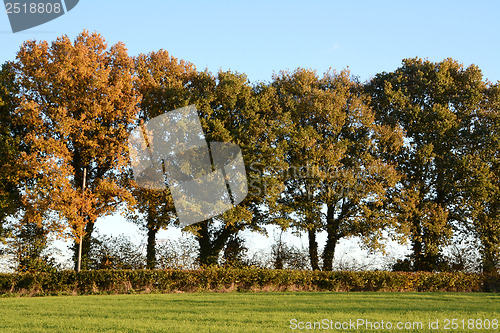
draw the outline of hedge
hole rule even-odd
[[[208,268],[197,270],[105,270],[74,272],[76,271],[63,271],[51,273],[26,273],[0,274],[0,295],[41,295],[119,293],[180,292],[194,292],[259,291],[407,291],[484,292],[500,292],[500,275],[490,275],[454,273],[404,272],[367,271],[360,272],[342,271],[329,272],[315,271],[274,270],[251,268],[240,269]]]

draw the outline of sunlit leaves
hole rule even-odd
[[[59,233],[69,230],[76,236],[82,235],[82,226],[92,225],[97,217],[114,212],[122,201],[134,200],[121,183],[121,174],[128,166],[126,143],[129,131],[138,113],[137,105],[140,100],[134,90],[134,65],[123,44],[119,43],[108,48],[101,35],[84,31],[72,42],[66,35],[51,43],[32,41],[24,42],[13,65],[17,85],[20,89],[20,102],[14,114],[14,123],[24,128],[20,143],[27,148],[17,162],[31,173],[31,178],[21,183],[27,218],[32,219]],[[84,170],[86,170],[86,190],[82,191]],[[45,223],[51,219],[58,223]],[[92,228],[87,228],[87,232],[91,232]]]

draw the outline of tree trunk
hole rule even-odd
[[[497,273],[496,262],[497,262],[497,258],[490,253],[486,252],[487,251],[487,249],[483,255],[482,261],[483,271],[484,274],[493,274]]]
[[[204,220],[206,221],[200,222],[200,227],[197,238],[199,245],[199,256],[198,258],[200,266],[210,266],[217,265],[218,261],[216,256],[214,255],[213,250],[212,243],[210,238],[209,225],[208,227],[209,220]]]
[[[159,229],[149,226],[148,225],[147,245],[146,262],[146,268],[149,269],[155,269],[156,267],[157,260],[156,259],[156,235]]]
[[[336,244],[340,238],[339,231],[341,215],[338,219],[334,219],[334,207],[328,204],[327,211],[327,239],[323,253],[323,271],[333,271],[333,263],[335,251]]]
[[[312,270],[320,270],[319,264],[318,249],[318,245],[316,239],[316,232],[315,228],[310,228],[312,229],[308,229],[309,249],[309,254]]]
[[[421,271],[425,270],[425,259],[423,255],[423,242],[421,241],[422,233],[421,229],[420,222],[417,218],[414,218],[413,225],[412,239],[413,261],[413,271]]]
[[[275,269],[279,270],[283,269],[284,265],[283,255],[281,245],[280,243],[277,247],[277,250],[275,254],[274,267]]]
[[[154,204],[151,200],[148,203],[146,222],[147,222],[146,226],[148,231],[147,235],[146,258],[146,269],[155,269],[157,261],[156,258],[156,235],[159,229],[156,222],[154,217],[158,215],[154,213],[156,213],[154,210]]]
[[[198,232],[197,238],[199,245],[199,254],[198,261],[201,266],[211,266],[218,265],[218,261],[219,255],[227,243],[230,237],[237,234],[238,230],[231,227],[224,226],[224,229],[214,232],[210,232],[210,224],[213,222],[211,218],[200,223],[200,228]]]
[[[497,273],[497,265],[499,261],[499,250],[498,239],[496,233],[496,228],[491,226],[487,221],[481,221],[484,226],[483,234],[481,238],[482,246],[482,268],[484,274],[493,274]]]
[[[323,254],[323,271],[332,271],[333,269],[333,263],[336,245],[338,240],[334,237],[331,237],[329,232]]]

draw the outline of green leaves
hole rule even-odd
[[[379,230],[388,224],[390,220],[384,213],[382,202],[388,189],[396,184],[398,175],[392,165],[381,158],[382,151],[389,149],[386,129],[374,123],[374,114],[367,104],[366,97],[359,93],[361,87],[349,77],[349,72],[327,72],[321,78],[312,70],[298,69],[294,73],[282,72],[275,76],[272,85],[276,89],[280,107],[292,122],[282,138],[288,144],[285,153],[288,168],[300,170],[306,177],[282,179],[285,187],[276,210],[290,219],[292,225],[301,230],[309,230],[309,236],[314,237],[312,233],[326,230],[328,235],[327,244],[323,253],[325,270],[331,270],[333,257],[336,243],[342,238],[356,236],[367,236],[363,238],[374,247],[379,246],[379,239],[368,235],[379,235]],[[287,205],[293,207],[291,213],[286,209]],[[402,139],[392,138],[397,141]]]
[[[218,254],[237,233],[246,229],[262,232],[268,223],[309,233],[310,249],[317,249],[316,234],[325,231],[328,235],[323,257],[324,269],[331,269],[336,243],[343,238],[358,236],[372,249],[382,248],[381,231],[400,232],[395,237],[405,236],[411,241],[416,269],[437,270],[441,249],[459,229],[473,230],[481,243],[485,266],[490,272],[499,258],[500,138],[500,85],[483,81],[481,71],[473,65],[466,68],[453,59],[434,62],[417,58],[404,60],[401,67],[390,73],[380,73],[364,85],[356,81],[347,70],[319,75],[313,70],[300,68],[275,74],[269,83],[250,83],[244,73],[228,71],[210,72],[197,70],[193,64],[173,57],[164,49],[130,58],[122,42],[108,47],[101,35],[84,31],[73,42],[65,35],[51,43],[30,41],[23,44],[14,62],[5,64],[0,73],[0,221],[22,210],[24,218],[19,223],[35,223],[49,231],[76,237],[85,234],[87,245],[96,218],[115,212],[123,204],[129,208],[129,217],[148,231],[148,239],[153,241],[157,231],[177,222],[170,191],[154,192],[138,188],[131,179],[128,157],[127,138],[133,128],[165,112],[192,104],[196,105],[207,141],[233,142],[241,147],[249,182],[249,194],[237,208],[213,219],[187,229],[197,235],[203,256],[217,259]],[[318,254],[311,250],[312,267],[318,268]],[[88,172],[86,191],[81,190],[85,168]],[[151,242],[147,251],[155,249]]]
[[[405,134],[403,150],[393,156],[398,165],[398,169],[404,176],[400,183],[403,190],[393,209],[397,212],[400,230],[408,230],[408,223],[414,252],[412,258],[422,266],[417,265],[416,269],[436,269],[440,250],[452,234],[452,227],[469,224],[471,203],[478,202],[479,197],[475,197],[469,192],[479,190],[478,185],[473,185],[468,181],[474,173],[474,164],[466,161],[471,159],[470,154],[474,155],[473,150],[486,145],[489,140],[483,127],[487,123],[481,115],[483,107],[491,110],[492,105],[487,102],[488,83],[482,80],[481,71],[473,65],[465,69],[453,59],[446,59],[438,63],[416,58],[403,60],[403,66],[391,73],[379,74],[365,87],[372,97],[372,105],[377,112],[377,122],[396,128],[401,127]],[[485,176],[484,169],[478,173]],[[476,138],[471,141],[471,135]]]

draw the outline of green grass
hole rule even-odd
[[[477,319],[500,320],[500,294],[474,293],[335,293],[329,292],[263,293],[213,293],[71,296],[20,298],[8,297],[0,298],[0,332],[187,332],[241,332],[338,331],[334,330],[290,330],[292,318],[304,323],[326,319],[334,323],[362,319],[377,322],[391,322],[394,326],[398,322],[422,322],[424,329],[404,330],[400,332],[430,332],[443,331],[444,319],[457,319],[461,326],[460,320]],[[440,330],[428,330],[429,320],[439,320]],[[341,330],[345,332],[369,332],[363,325],[359,329]],[[381,332],[389,330],[373,329],[372,332]],[[497,332],[497,330],[473,330],[478,331]],[[460,328],[449,332],[465,331]]]

